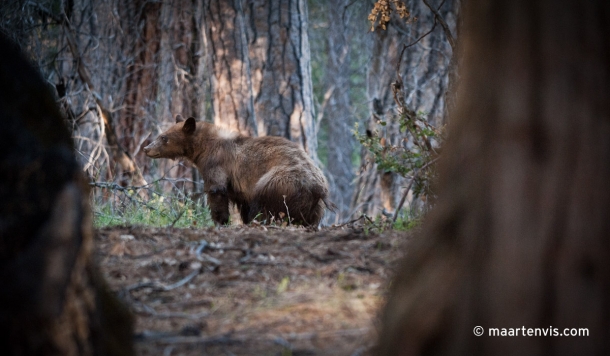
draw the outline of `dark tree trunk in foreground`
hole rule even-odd
[[[132,324],[128,312],[109,292],[92,261],[93,235],[87,188],[74,157],[72,141],[48,87],[39,75],[18,53],[15,47],[0,36],[0,50],[3,56],[0,65],[0,121],[4,127],[0,131],[0,286],[0,349],[4,355],[132,355]]]
[[[241,1],[206,0],[204,4],[204,17],[205,35],[209,66],[211,70],[211,84],[213,95],[214,123],[222,127],[250,136],[256,136],[256,120],[253,103],[251,76],[248,48],[246,37],[245,19]]]
[[[466,1],[463,40],[464,57],[457,110],[451,115],[450,139],[443,151],[445,156],[440,169],[439,198],[425,224],[423,234],[414,240],[392,286],[384,314],[378,355],[430,354],[483,355],[525,355],[542,354],[607,355],[610,351],[610,188],[610,4],[606,1],[486,1]],[[472,332],[475,326],[490,328],[560,328],[589,328],[589,337],[475,337]]]
[[[307,2],[303,0],[288,1],[284,0],[249,0],[246,14],[249,28],[248,37],[251,62],[253,94],[259,136],[283,136],[301,145],[309,155],[317,161],[317,135],[314,120],[314,115],[309,44],[307,29]]]

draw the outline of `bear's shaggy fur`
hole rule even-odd
[[[226,224],[229,220],[229,202],[235,203],[245,225],[257,217],[268,224],[273,219],[280,220],[290,217],[292,223],[308,226],[317,226],[324,214],[324,206],[333,211],[334,205],[328,201],[328,184],[322,172],[298,145],[284,138],[271,136],[254,138],[245,137],[233,132],[227,132],[209,123],[197,122],[192,117],[185,120],[178,114],[176,124],[143,149],[146,155],[152,158],[169,158],[173,159],[184,157],[195,164],[203,177],[207,196],[213,219],[216,224]]]

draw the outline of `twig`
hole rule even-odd
[[[285,200],[286,196],[287,195],[283,195],[283,201],[287,211],[288,219],[288,225],[291,225],[291,220],[289,210]]]
[[[432,33],[435,28],[437,24],[437,18],[435,14],[434,23],[434,24],[430,30],[424,34],[408,45],[404,44],[401,52],[399,58],[396,69],[398,74],[400,73],[400,66],[403,55],[406,49],[416,44],[425,37]],[[439,9],[444,4],[445,0],[443,0],[440,4],[438,8]],[[435,11],[431,9],[432,10],[434,14],[436,12]],[[426,6],[430,7],[427,3]]]
[[[151,288],[160,290],[165,291],[170,291],[174,289],[178,288],[184,285],[193,279],[197,275],[199,274],[199,270],[195,270],[181,280],[175,283],[170,285],[166,285],[158,282],[152,282],[138,283],[134,285],[129,286],[125,288],[128,291],[132,291],[144,288]]]
[[[380,229],[382,228],[378,226],[371,218],[366,215],[364,215],[365,219],[369,221],[371,225],[372,225],[378,229],[382,230]]]
[[[453,52],[455,53],[456,45],[456,41],[451,32],[447,24],[443,18],[439,13],[438,11],[444,2],[444,0],[439,6],[436,10],[429,4],[427,0],[423,0],[424,4],[432,11],[435,17],[435,21],[438,20],[438,21],[441,25]]]
[[[186,209],[183,209],[177,217],[171,224],[170,227],[173,228],[177,222],[183,215],[186,211]]]
[[[194,314],[189,313],[175,312],[168,312],[160,313],[150,306],[144,303],[140,302],[135,302],[135,305],[141,306],[134,312],[137,314],[143,314],[152,316],[156,318],[166,319],[175,318],[180,318],[193,320],[197,320],[210,315],[210,312],[202,312]]]
[[[191,253],[194,254],[199,261],[204,261],[209,262],[217,266],[221,265],[221,261],[217,259],[202,252],[207,248],[211,248],[211,247],[207,241],[203,240],[202,239],[196,249],[191,248]]]
[[[429,34],[433,32],[437,24],[436,18],[435,17],[434,24],[430,30],[421,36],[411,43],[407,45],[408,44],[403,44],[403,47],[400,54],[399,58],[402,58],[403,54],[406,49],[411,47],[416,44],[425,37],[429,35]],[[397,71],[399,71],[400,63],[400,59],[397,65]]]
[[[357,218],[342,224],[335,226],[336,227],[342,227],[351,224],[355,223],[355,222],[365,218],[365,216],[367,215],[363,214],[361,216]]]
[[[398,214],[404,203],[408,194],[412,187],[419,174],[419,173],[432,164],[436,162],[439,158],[438,157],[430,161],[417,170],[413,175],[411,180],[408,186],[404,192],[398,205],[393,217],[392,222],[396,222]]]

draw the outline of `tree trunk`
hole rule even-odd
[[[395,62],[388,61],[388,57],[397,60],[398,56],[398,48],[401,38],[391,24],[387,31],[378,30],[373,33],[374,43],[372,47],[372,57],[367,74],[367,95],[369,99],[371,116],[366,129],[372,131],[376,129],[378,120],[388,120],[388,125],[384,127],[382,136],[385,137],[387,143],[398,144],[399,136],[399,131],[394,122],[389,120],[392,113],[393,101],[390,83],[396,79]],[[373,156],[363,147],[361,153],[362,166],[360,171],[352,204],[352,208],[357,211],[361,211],[368,215],[375,216],[383,211],[392,212],[396,205],[395,197],[398,196],[398,175],[390,172],[385,172],[378,170]]]
[[[241,1],[206,0],[204,6],[204,19],[206,48],[211,76],[211,84],[213,95],[214,123],[222,127],[250,136],[256,136],[257,132],[255,111],[253,102],[250,63],[244,23],[245,19]]]
[[[160,51],[156,65],[159,78],[156,98],[151,107],[151,113],[150,117],[142,118],[148,126],[149,138],[153,138],[175,122],[175,115],[180,114],[185,117],[192,116],[200,120],[204,120],[212,115],[206,111],[206,104],[210,97],[206,89],[209,84],[205,66],[204,46],[203,1],[180,0],[162,4],[160,12],[160,22],[158,26],[163,29],[160,34]],[[181,180],[192,177],[193,182],[201,181],[194,172],[198,171],[185,162],[180,163],[170,160],[158,160],[154,162],[142,154],[141,160],[149,165],[153,165],[149,171],[157,177],[176,178],[176,182],[164,182],[166,191],[176,188],[199,191],[202,185]]]
[[[328,154],[327,167],[331,189],[331,199],[339,208],[337,217],[339,221],[344,220],[349,212],[349,207],[353,193],[354,168],[352,161],[352,156],[354,148],[354,136],[352,132],[354,127],[354,119],[349,95],[350,89],[350,55],[351,49],[345,8],[350,2],[346,0],[333,0],[328,3],[328,24],[326,49],[327,57],[325,92],[330,94],[323,108],[324,113],[323,119],[327,129],[328,140],[327,149]]]
[[[124,44],[124,50],[127,57],[134,58],[128,67],[125,82],[126,91],[123,103],[123,108],[120,112],[119,125],[121,136],[121,144],[130,152],[135,152],[138,148],[142,135],[146,134],[145,118],[155,115],[154,107],[156,100],[159,79],[158,70],[161,35],[160,20],[162,3],[143,1],[129,1],[123,6],[118,6],[124,23],[122,27],[125,31],[126,40]]]
[[[167,104],[168,110],[161,115],[173,124],[176,114],[181,114],[185,117],[192,116],[199,119],[206,118],[205,106],[206,94],[203,89],[207,78],[205,73],[204,50],[203,2],[196,0],[181,0],[164,6],[162,12],[162,25],[171,29],[163,34],[161,43],[163,52],[161,57],[162,69],[162,83],[171,83],[160,88],[162,101]]]
[[[396,65],[403,45],[408,45],[420,40],[405,51],[400,71],[404,85],[405,103],[415,112],[425,113],[432,124],[438,126],[444,123],[445,109],[445,97],[452,50],[440,25],[436,25],[431,33],[424,35],[434,27],[434,13],[421,1],[408,1],[407,7],[418,21],[408,24],[398,18],[393,18],[386,30],[377,29],[370,35],[374,43],[371,54],[372,58],[367,72],[367,92],[371,115],[366,128],[372,132],[377,130],[389,145],[402,146],[401,142],[404,136],[399,131],[398,125],[392,118],[396,113],[390,84],[397,80]],[[361,167],[352,201],[352,209],[374,216],[382,212],[391,213],[397,208],[404,179],[395,173],[379,171],[372,155],[364,148],[361,153]],[[448,24],[451,31],[455,33],[457,13],[457,6],[454,1],[443,3],[438,12]],[[387,126],[381,128],[376,124],[379,119],[387,122]],[[440,4],[431,4],[436,10]]]
[[[313,97],[311,76],[309,44],[307,30],[307,4],[305,0],[290,1],[286,0],[248,0],[246,12],[248,21],[248,38],[251,63],[253,95],[259,136],[273,135],[285,137],[301,145],[312,158],[317,162],[317,134],[314,119]]]
[[[74,157],[72,140],[47,85],[39,75],[4,37],[0,34],[0,49],[4,58],[0,63],[0,114],[4,126],[0,134],[0,268],[0,351],[13,355],[133,355],[132,334],[132,321],[128,312],[108,290],[93,261],[93,234],[87,187]]]
[[[463,38],[464,59],[457,108],[451,116],[450,138],[441,164],[438,201],[425,223],[422,234],[409,245],[409,251],[392,285],[384,313],[378,355],[432,354],[507,355],[557,354],[562,355],[607,355],[610,351],[610,263],[610,218],[610,78],[610,7],[607,1],[544,0],[490,1],[466,1]],[[588,328],[588,337],[490,337],[490,328],[522,328],[557,328],[560,334],[567,328]],[[483,326],[485,337],[473,336],[474,326]]]

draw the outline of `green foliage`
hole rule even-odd
[[[420,112],[416,114],[403,106],[400,115],[393,117],[388,121],[378,120],[377,124],[383,129],[379,130],[367,130],[365,134],[360,133],[358,123],[355,127],[354,134],[358,140],[370,153],[379,170],[387,172],[394,172],[406,178],[414,179],[413,192],[415,196],[426,195],[433,195],[430,184],[435,175],[432,163],[438,155],[437,148],[444,140],[443,131],[435,128],[427,122],[425,113]],[[392,144],[383,132],[390,131],[388,126],[398,127],[398,142]]]
[[[422,220],[421,215],[409,209],[406,214],[400,214],[395,222],[393,222],[392,227],[395,230],[404,231],[408,231],[413,229],[420,225]]]
[[[204,227],[213,225],[209,209],[198,202],[186,197],[175,196],[167,198],[163,196],[158,196],[145,202],[145,203],[133,197],[129,198],[116,196],[103,202],[100,198],[93,202],[94,224],[96,228],[121,225],[140,225],[160,227],[171,226],[183,228],[193,226]]]

